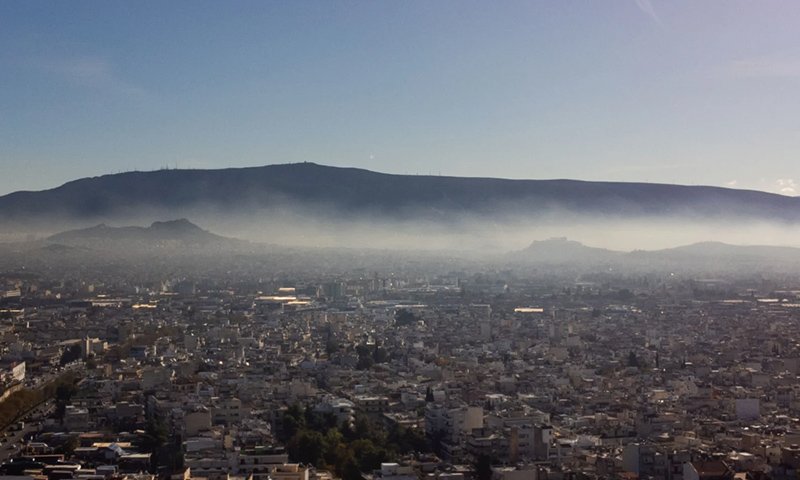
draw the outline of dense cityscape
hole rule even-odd
[[[155,267],[144,276],[133,266],[128,271],[42,274],[20,271],[0,275],[3,338],[2,473],[47,479],[158,478],[256,479],[513,480],[600,478],[796,478],[800,467],[798,404],[800,281],[770,281],[762,277],[696,278],[682,274],[589,272],[571,278],[545,269],[525,275],[515,271],[385,272],[354,271],[313,275],[253,270],[230,275],[159,276]]]
[[[0,0],[0,480],[800,480],[800,0],[704,0]]]

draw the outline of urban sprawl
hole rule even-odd
[[[127,278],[123,273],[35,274],[22,271],[0,274],[0,334],[2,338],[2,379],[0,475],[3,479],[94,480],[119,479],[390,480],[733,479],[797,479],[800,472],[800,285],[739,277],[706,279],[679,274],[627,275],[606,272],[566,277],[532,271],[529,276],[500,271],[439,274],[376,273],[363,270],[345,274],[178,276]]]

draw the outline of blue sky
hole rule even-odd
[[[151,170],[163,167],[214,168],[308,161],[397,173],[660,182],[733,186],[800,195],[800,27],[800,3],[794,1],[684,0],[522,1],[341,1],[123,2],[105,1],[0,2],[0,194],[16,190],[49,188],[75,178],[132,170]]]

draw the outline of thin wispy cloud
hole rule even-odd
[[[648,164],[636,164],[632,163],[626,165],[609,168],[608,171],[611,174],[626,173],[653,173],[695,168],[697,164],[693,163],[670,163]]]
[[[789,196],[800,196],[800,181],[790,178],[761,178],[756,181],[746,181],[732,180],[724,183],[725,187],[738,189],[751,190],[772,193]]]
[[[65,59],[39,61],[35,63],[40,69],[60,77],[64,80],[76,86],[100,90],[116,94],[135,96],[146,96],[147,92],[142,88],[121,77],[110,62],[100,57],[84,56]]]
[[[658,24],[662,25],[661,19],[656,12],[651,1],[652,0],[634,0],[636,5],[639,9],[642,12],[649,17]]]
[[[795,196],[798,192],[798,187],[800,187],[794,179],[778,179],[776,182],[778,189],[779,193],[786,195]]]

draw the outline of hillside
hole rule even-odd
[[[331,167],[308,163],[211,170],[167,170],[147,172],[130,172],[76,180],[53,189],[35,192],[17,192],[0,197],[0,225],[13,228],[52,222],[85,226],[92,223],[141,223],[163,217],[167,211],[172,218],[202,215],[233,215],[260,212],[308,211],[368,218],[376,216],[389,219],[451,221],[470,216],[489,218],[507,215],[540,216],[574,214],[605,218],[723,218],[778,221],[795,223],[800,221],[800,199],[763,192],[712,187],[638,183],[592,182],[569,180],[519,180],[430,176],[391,175],[359,169]]]

